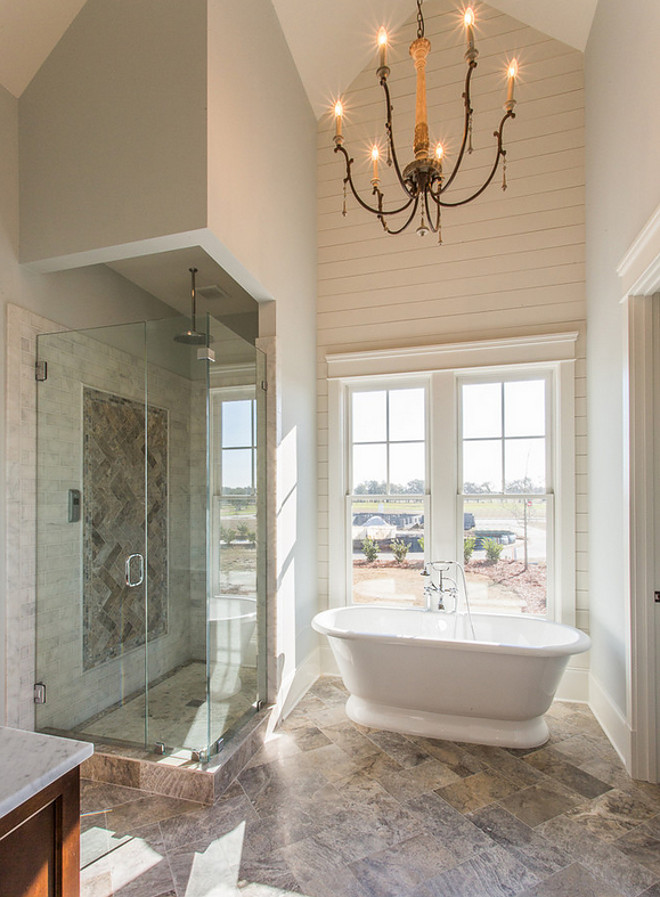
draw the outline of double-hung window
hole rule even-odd
[[[553,520],[552,378],[548,372],[458,378],[459,435],[458,496],[460,518],[463,522],[463,558],[473,604],[492,612],[545,614],[548,601],[548,560],[551,556]]]
[[[359,386],[350,390],[349,456],[350,484],[346,501],[349,590],[353,601],[360,603],[373,601],[415,603],[424,556],[425,527],[428,520],[427,479],[427,386],[423,383],[393,384],[382,386]]]
[[[329,596],[331,604],[374,602],[422,606],[424,581],[419,576],[426,561],[453,559],[465,565],[472,608],[488,612],[537,614],[571,623],[575,614],[575,503],[574,372],[575,334],[560,334],[539,338],[438,347],[398,352],[329,356]],[[437,353],[438,368],[429,370],[432,354]],[[516,363],[505,363],[514,352]],[[415,373],[415,363],[427,369]]]

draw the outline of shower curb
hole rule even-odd
[[[201,763],[183,758],[174,753],[160,755],[100,742],[95,744],[95,753],[81,765],[81,776],[91,780],[134,788],[166,796],[189,800],[209,805],[223,794],[263,744],[272,708],[268,707],[257,712],[234,733],[220,752],[212,757],[208,763]]]

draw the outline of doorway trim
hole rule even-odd
[[[653,415],[648,414],[654,403],[653,296],[660,291],[660,205],[637,236],[617,267],[622,286],[621,301],[627,308],[626,327],[624,402],[628,406],[624,431],[624,490],[629,495],[628,526],[628,599],[629,621],[628,657],[628,719],[631,735],[630,773],[633,777],[658,782],[656,698],[657,678],[653,595],[655,574],[654,567],[655,526],[654,513],[654,434]]]

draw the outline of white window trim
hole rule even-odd
[[[454,398],[451,406],[456,420],[456,377],[477,373],[496,376],[498,367],[510,373],[513,366],[520,366],[520,371],[543,368],[554,373],[553,432],[553,466],[557,488],[554,497],[554,620],[575,625],[576,601],[575,547],[575,363],[577,331],[527,337],[327,355],[328,377],[328,462],[329,588],[328,603],[330,607],[344,606],[350,599],[345,554],[346,539],[347,449],[347,420],[348,385],[367,381],[377,387],[378,377],[413,382],[425,374],[429,375],[431,403],[439,393],[451,388]],[[451,438],[451,453],[438,415],[433,415],[429,435],[434,452],[445,450],[455,469],[457,454],[455,439]],[[456,556],[455,527],[451,527],[453,544],[442,544],[442,527],[437,526],[432,508],[433,555]],[[429,471],[430,491],[434,494],[433,470],[432,464]],[[439,495],[433,506],[439,508],[447,496]],[[454,485],[453,500],[456,508],[456,490]]]

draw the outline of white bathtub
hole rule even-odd
[[[549,732],[542,715],[550,705],[570,655],[589,650],[590,638],[575,628],[531,617],[472,614],[475,635],[473,639],[467,616],[367,605],[333,609],[317,614],[312,623],[315,630],[327,636],[342,677],[350,694],[345,711],[354,722],[367,726],[436,738],[520,748],[531,748],[546,742]]]
[[[256,608],[256,598],[227,595],[211,597],[209,604],[209,657],[211,664],[211,687],[214,698],[224,699],[236,694],[241,688],[240,670],[242,666],[249,665],[253,655],[252,642],[255,631],[257,617]]]

